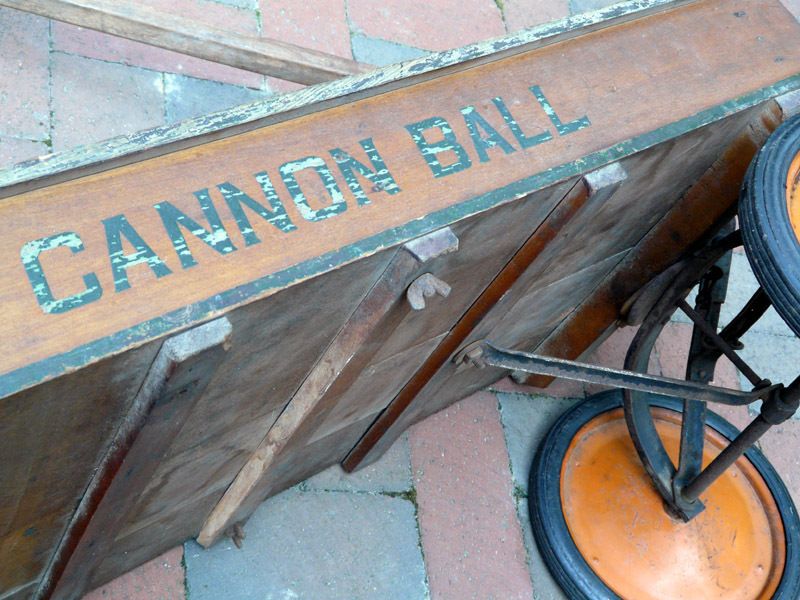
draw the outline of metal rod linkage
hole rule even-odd
[[[618,387],[670,397],[686,398],[730,405],[744,405],[766,396],[772,388],[765,388],[746,392],[661,376],[597,366],[579,362],[496,348],[485,342],[480,345],[480,360],[491,366],[507,369],[564,378],[613,387]],[[471,359],[477,358],[473,351]]]

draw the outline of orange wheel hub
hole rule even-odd
[[[798,153],[791,162],[787,175],[786,188],[786,197],[789,216],[792,229],[799,242],[800,240],[800,153]]]
[[[784,530],[778,508],[764,480],[748,459],[743,457],[700,497],[707,509],[687,523],[669,516],[643,468],[629,436],[622,409],[615,409],[599,415],[585,424],[572,439],[562,462],[560,485],[563,512],[569,532],[580,553],[597,576],[615,593],[626,599],[770,599],[783,576],[786,549]],[[656,427],[673,461],[678,457],[681,414],[667,409],[652,408]],[[729,442],[707,425],[704,458],[705,465]]]

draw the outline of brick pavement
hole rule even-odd
[[[557,415],[594,388],[560,381],[544,391],[518,386],[507,379],[414,427],[376,464],[350,477],[335,467],[266,502],[247,524],[243,551],[224,541],[208,552],[190,541],[88,595],[88,599],[128,600],[196,598],[509,598],[513,597],[562,598],[538,556],[527,519],[527,474],[533,449]],[[221,109],[299,86],[0,8],[0,165]],[[318,3],[283,0],[141,0],[143,4],[244,33],[274,37],[381,66],[513,31],[612,3],[605,0],[326,0]],[[751,333],[745,353],[769,376],[778,377],[798,362],[798,342],[786,333],[779,318],[771,316]],[[792,422],[772,433],[762,444],[796,497],[800,500],[800,460],[780,450],[800,443],[800,431]],[[660,340],[650,368],[655,372],[680,375],[690,327],[676,318]],[[602,364],[620,366],[632,331],[624,329],[604,343],[593,358]],[[742,303],[754,284],[744,256],[734,259],[733,298]],[[718,382],[736,386],[739,377],[728,362],[717,369]],[[742,410],[724,413],[740,426],[748,417]],[[800,16],[800,2],[785,0],[787,6]]]

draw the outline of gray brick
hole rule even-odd
[[[570,11],[572,15],[597,10],[617,3],[620,0],[570,0]]]
[[[517,501],[517,513],[523,532],[524,541],[528,555],[528,565],[530,572],[535,600],[566,600],[566,596],[553,578],[544,562],[534,539],[531,526],[527,498],[519,497]]]
[[[354,58],[359,61],[378,66],[383,66],[397,63],[420,57],[429,53],[427,51],[393,42],[357,35],[352,37],[352,47]]]
[[[796,338],[755,331],[749,331],[742,339],[745,347],[740,353],[743,359],[762,377],[768,378],[774,383],[789,383],[800,374],[800,339]],[[740,383],[743,389],[751,390],[752,386],[740,373]]]
[[[92,143],[119,135],[128,134],[164,124],[162,74],[135,67],[54,52],[52,64],[53,71],[52,106],[55,117],[52,140],[54,150],[62,151],[75,146]]]
[[[0,169],[4,168],[25,160],[48,154],[51,151],[46,143],[11,137],[0,136]]]
[[[293,488],[265,502],[252,516],[245,526],[246,539],[240,551],[226,539],[207,551],[193,542],[187,542],[185,549],[188,597],[194,600],[229,600],[302,598],[331,600],[376,599],[416,600],[428,597],[425,574],[413,504],[405,499],[380,495],[333,492],[303,492]]]
[[[535,600],[565,600],[565,596],[550,574],[543,560],[533,537],[528,510],[528,481],[530,468],[534,453],[553,424],[561,414],[582,400],[497,392],[500,410],[511,466],[518,518],[522,529]]]
[[[353,473],[346,473],[339,465],[335,465],[301,483],[302,489],[326,491],[388,492],[402,492],[410,490],[412,486],[408,436],[404,433],[378,461]]]
[[[244,87],[221,83],[179,75],[165,74],[165,86],[166,116],[168,122],[173,122],[226,109],[238,105],[254,101],[264,97],[269,93]]]
[[[534,452],[556,419],[565,411],[581,400],[554,398],[543,396],[530,396],[522,394],[497,393],[500,405],[501,417],[511,464],[512,475],[516,489],[527,493],[527,482]]]

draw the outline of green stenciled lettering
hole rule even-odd
[[[560,136],[566,135],[587,127],[591,125],[587,116],[583,116],[567,123],[563,123],[550,103],[544,94],[540,86],[534,85],[529,88],[534,95],[544,111],[557,130]]]
[[[504,102],[501,97],[495,97],[492,101],[519,144],[522,149],[527,149],[552,139],[552,134],[547,130],[533,136],[527,136],[523,131]]]
[[[347,209],[345,198],[324,159],[316,156],[311,156],[285,163],[279,169],[280,174],[302,217],[309,221],[321,221],[341,213]],[[296,174],[307,169],[313,169],[321,180],[325,189],[331,200],[331,204],[318,209],[312,208],[309,203],[296,178]]]
[[[386,166],[384,161],[375,146],[372,138],[366,138],[358,142],[364,150],[372,166],[372,170],[340,148],[331,149],[329,152],[334,159],[347,184],[360,206],[371,203],[370,202],[362,187],[357,175],[361,175],[372,183],[375,191],[384,191],[391,195],[395,194],[401,191],[399,187]]]
[[[466,151],[458,142],[450,124],[443,117],[434,117],[405,126],[427,163],[433,174],[437,178],[461,171],[471,166],[471,161]],[[444,138],[436,142],[431,142],[426,139],[423,132],[432,129],[438,129]],[[439,158],[442,153],[455,153],[455,161],[443,166]]]
[[[227,254],[236,250],[227,233],[206,189],[193,192],[199,203],[204,215],[212,229],[207,230],[169,202],[164,202],[154,205],[161,218],[168,235],[184,269],[191,267],[197,264],[189,248],[181,227],[221,254]]]
[[[286,212],[284,205],[278,196],[270,179],[266,172],[255,173],[255,178],[259,183],[263,193],[269,204],[269,208],[258,202],[233,185],[227,182],[217,185],[237,224],[247,247],[261,242],[256,234],[243,208],[245,206],[282,232],[287,233],[297,229]]]
[[[131,288],[126,271],[131,267],[141,264],[147,264],[158,278],[168,275],[172,272],[143,239],[128,221],[124,215],[120,214],[102,221],[105,231],[113,279],[116,293]],[[123,236],[136,252],[125,255],[122,241]]]
[[[73,254],[83,251],[84,246],[80,237],[74,232],[64,232],[54,235],[28,242],[22,247],[20,254],[22,262],[36,298],[43,311],[48,314],[59,314],[90,303],[101,298],[103,292],[97,276],[93,273],[89,273],[82,276],[85,290],[61,299],[55,299],[44,273],[39,257],[44,252],[61,247],[68,247]]]
[[[496,147],[500,147],[507,155],[516,151],[511,144],[501,136],[499,132],[490,125],[483,116],[478,113],[473,106],[465,106],[461,111],[477,154],[481,162],[488,162],[489,158],[487,150]]]

